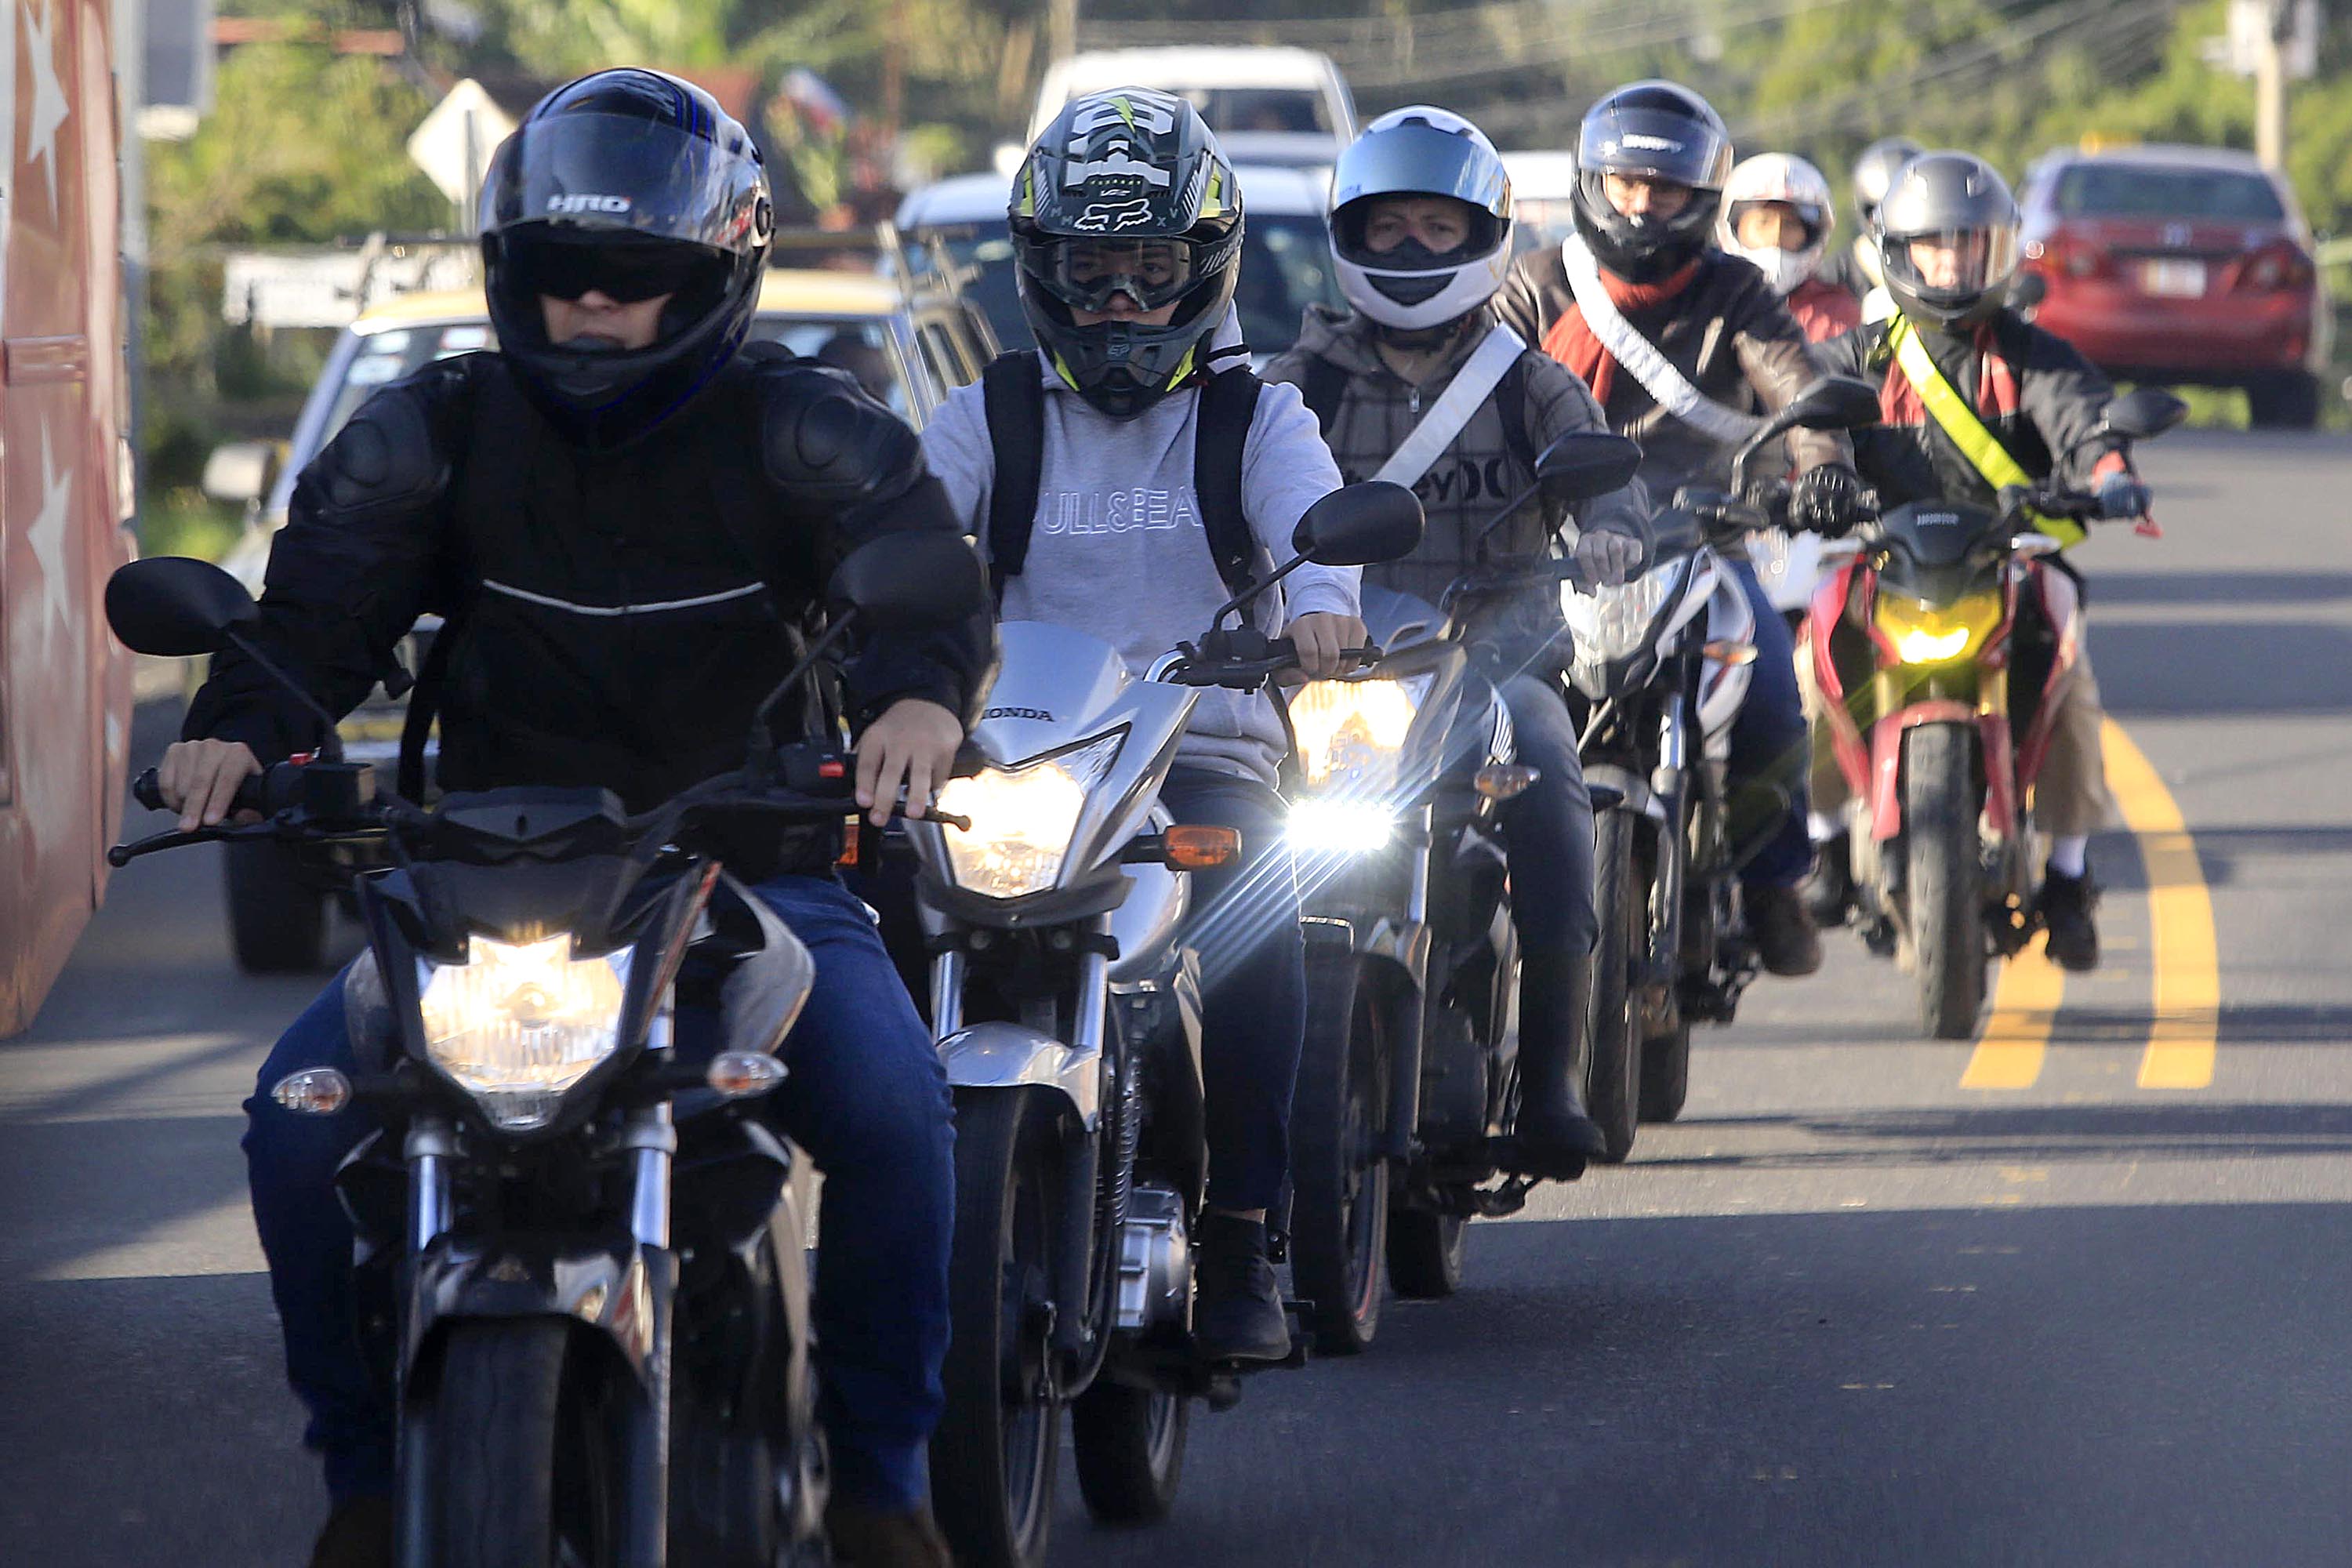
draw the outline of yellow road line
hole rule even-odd
[[[1991,1015],[1971,1055],[1959,1084],[1963,1089],[2015,1089],[2032,1087],[2042,1070],[2050,1032],[2063,996],[2063,972],[2049,962],[2038,944],[2002,962],[1993,997]]]
[[[2104,726],[2106,780],[2140,846],[2148,889],[2152,939],[2153,1022],[2137,1081],[2145,1089],[2195,1089],[2210,1086],[2214,1073],[2219,1003],[2218,958],[2211,902],[2191,838],[2177,803],[2147,757],[2113,720]]]

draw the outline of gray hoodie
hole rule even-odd
[[[1351,483],[1370,478],[1402,443],[1483,339],[1477,331],[1464,331],[1440,370],[1416,389],[1389,369],[1374,347],[1372,324],[1358,315],[1311,306],[1296,346],[1273,360],[1262,374],[1268,379],[1304,384],[1310,357],[1326,359],[1349,376],[1328,438],[1342,474]],[[1434,602],[1467,563],[1478,531],[1533,479],[1507,440],[1497,403],[1490,397],[1466,422],[1444,454],[1413,486],[1425,509],[1428,528],[1422,546],[1408,560],[1366,568],[1366,582]],[[1583,382],[1563,365],[1532,348],[1521,358],[1526,386],[1524,451],[1537,454],[1567,432],[1609,430]],[[1534,553],[1569,521],[1567,510],[1537,500],[1492,536],[1488,552],[1495,557]],[[1582,503],[1579,523],[1643,537],[1648,500],[1638,484]]]
[[[1002,618],[1054,623],[1088,633],[1117,647],[1136,676],[1179,642],[1197,638],[1229,595],[1212,556],[1192,482],[1199,393],[1190,389],[1169,395],[1131,419],[1115,420],[1093,408],[1045,368],[1045,422],[1038,513],[1023,572],[1005,584]],[[1342,482],[1314,422],[1293,386],[1263,388],[1244,450],[1244,507],[1261,550],[1255,567],[1261,576],[1291,557],[1290,535],[1306,509]],[[1201,695],[1179,755],[1184,763],[1273,783],[1288,740],[1271,696],[1208,689]],[[995,464],[981,383],[951,393],[922,433],[926,458],[969,531],[984,538]],[[1359,571],[1307,565],[1254,602],[1255,624],[1271,632],[1310,612],[1359,615]]]

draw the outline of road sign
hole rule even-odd
[[[410,157],[462,211],[470,226],[474,200],[492,152],[515,128],[515,123],[477,81],[467,78],[457,83],[411,135],[405,145]]]

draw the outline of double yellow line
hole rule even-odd
[[[2177,803],[2147,758],[2111,718],[2103,731],[2107,783],[2141,847],[2150,907],[2153,983],[2151,1030],[2137,1075],[2141,1089],[2197,1089],[2210,1086],[2214,1073],[2219,1003],[2218,959],[2210,898],[2189,832]],[[2035,946],[2003,963],[1988,1023],[1961,1079],[1961,1088],[1995,1090],[2029,1088],[2038,1080],[2044,1064],[2050,1034],[2063,998],[2063,975]]]

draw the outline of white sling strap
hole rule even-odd
[[[1449,447],[1471,418],[1488,399],[1526,349],[1526,343],[1508,326],[1495,324],[1463,364],[1444,392],[1428,408],[1418,424],[1373,478],[1411,489]]]
[[[1581,236],[1572,235],[1563,244],[1561,252],[1566,277],[1587,324],[1614,359],[1631,374],[1668,413],[1724,445],[1739,445],[1753,437],[1765,422],[1712,400],[1692,384],[1671,361],[1626,321],[1608,294],[1596,260]]]

